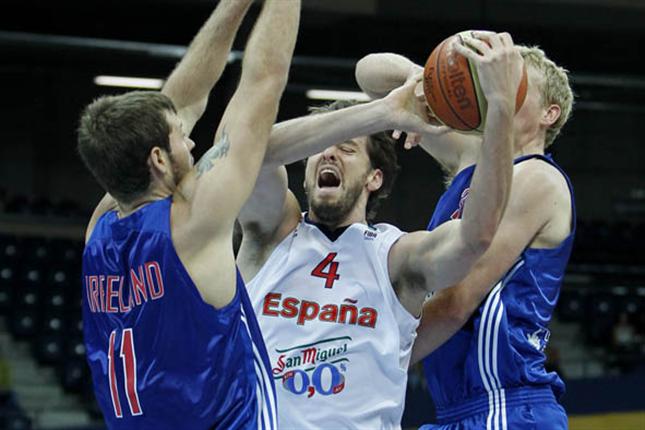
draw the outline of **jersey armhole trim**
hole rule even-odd
[[[170,244],[169,249],[170,256],[174,261],[179,273],[190,286],[193,294],[202,301],[205,305],[211,307],[216,313],[222,313],[233,312],[235,307],[241,310],[241,301],[238,278],[244,283],[244,281],[238,271],[237,266],[234,261],[235,275],[235,291],[231,301],[222,307],[218,308],[205,301],[199,289],[187,270],[178,254],[173,240],[171,218],[171,206],[168,207],[168,230],[167,232],[156,230],[155,233],[165,235]]]
[[[302,218],[301,219],[294,229],[289,232],[273,249],[268,257],[258,272],[250,279],[245,281],[245,285],[249,290],[254,287],[251,284],[265,276],[265,272],[268,271],[272,264],[276,264],[281,254],[288,256],[288,249],[290,246],[290,242],[292,242],[297,231],[300,229],[304,222]],[[282,252],[286,247],[286,251]]]
[[[577,215],[573,185],[570,179],[562,169],[550,156],[549,154],[531,154],[514,160],[514,166],[525,161],[538,160],[548,165],[556,171],[565,181],[569,193],[571,214],[570,230],[568,235],[555,246],[550,248],[536,248],[528,246],[524,250],[551,251],[558,251],[570,241],[574,238],[577,226]]]

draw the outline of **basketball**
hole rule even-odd
[[[462,35],[467,32],[461,32],[444,40],[433,50],[424,67],[424,93],[429,108],[435,117],[445,125],[458,131],[467,132],[483,132],[484,128],[487,108],[487,103],[479,85],[476,67],[465,57],[453,49],[453,40],[463,44]],[[516,98],[516,112],[520,109],[525,99],[528,83],[526,66],[525,65]]]

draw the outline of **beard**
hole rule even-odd
[[[354,208],[363,190],[363,180],[359,180],[347,188],[345,192],[336,201],[330,201],[327,199],[315,199],[309,187],[305,190],[307,195],[309,210],[319,219],[322,224],[332,227],[340,225],[343,221],[351,212]]]
[[[170,159],[173,175],[173,180],[176,186],[178,185],[190,170],[189,166],[185,165],[181,165],[173,155],[169,152],[168,154]]]

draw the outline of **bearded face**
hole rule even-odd
[[[319,177],[314,190],[308,184],[305,189],[307,194],[310,211],[313,212],[322,223],[328,225],[338,225],[349,215],[356,205],[364,189],[364,182],[366,175],[350,183],[340,183],[336,180],[331,180],[327,179],[328,173],[323,173]],[[338,183],[338,185],[329,185],[334,183]]]
[[[350,214],[358,204],[366,204],[368,193],[367,185],[372,169],[366,149],[366,143],[356,139],[329,148],[323,152],[309,158],[307,164],[305,175],[305,190],[307,195],[310,212],[322,223],[331,226],[340,225]],[[362,212],[364,218],[364,208]]]

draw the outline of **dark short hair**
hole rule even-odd
[[[383,199],[388,197],[393,187],[400,168],[398,162],[398,158],[395,146],[395,141],[391,136],[393,131],[389,130],[367,136],[367,150],[372,169],[380,169],[383,173],[383,183],[380,188],[369,195],[367,205],[367,219],[371,221],[375,218],[379,207]],[[323,106],[310,107],[309,109],[312,114],[316,114],[334,111],[364,103],[356,100],[339,100]]]
[[[170,153],[169,136],[171,129],[166,117],[167,112],[177,112],[171,100],[160,92],[146,91],[136,91],[116,96],[104,96],[95,100],[84,109],[79,121],[77,148],[86,166],[103,188],[119,201],[130,203],[147,191],[150,185],[151,175],[147,160],[152,149],[157,146]]]

